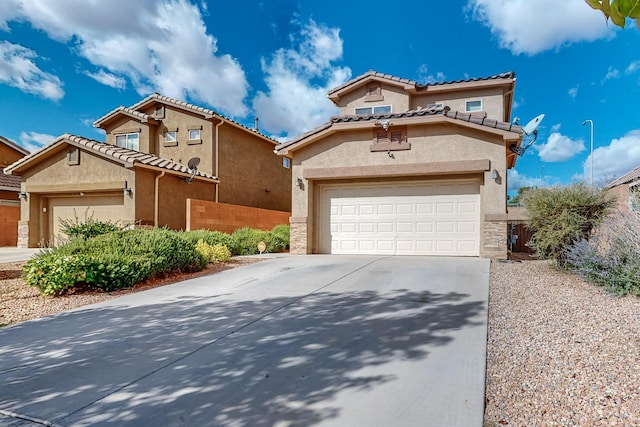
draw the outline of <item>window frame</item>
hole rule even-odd
[[[128,149],[134,151],[139,151],[140,143],[140,132],[129,132],[125,133],[115,134],[115,145],[122,148]],[[130,136],[132,136],[135,135],[137,140],[136,143],[136,147],[134,148],[130,147],[129,144]],[[119,145],[118,142],[118,138],[120,137],[124,137],[125,139],[125,145]]]
[[[386,114],[391,114],[393,110],[392,105],[388,104],[390,105],[379,105],[367,107],[358,107],[354,108],[354,115],[365,115]],[[377,108],[387,108],[390,110],[387,112],[376,112],[375,109]],[[370,112],[368,113],[359,113],[358,110],[370,110]]]
[[[291,159],[287,157],[283,157],[282,166],[286,169],[290,169],[291,167]]]
[[[483,110],[483,101],[480,97],[480,99],[473,99],[465,100],[465,112],[470,113],[482,112]],[[470,109],[469,104],[471,104],[472,103],[479,103],[479,108],[477,109]]]
[[[191,145],[200,144],[202,143],[202,129],[200,128],[189,128],[188,131],[188,137],[187,144]],[[192,132],[197,132],[197,138],[192,138]]]

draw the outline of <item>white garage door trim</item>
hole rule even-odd
[[[480,236],[480,187],[478,182],[459,182],[433,183],[404,183],[325,186],[321,191],[320,210],[320,252],[336,254],[427,255],[454,256],[479,256]]]

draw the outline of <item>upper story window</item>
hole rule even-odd
[[[283,167],[287,169],[290,169],[291,165],[291,159],[286,157],[283,157]]]
[[[196,140],[200,140],[201,138],[201,130],[199,129],[192,129],[190,130],[189,131],[189,140],[193,141]]]
[[[392,110],[391,105],[385,105],[381,106],[368,107],[356,108],[355,110],[355,114],[358,115],[384,114],[389,114]]]
[[[116,135],[116,146],[117,146],[137,151],[139,151],[139,133],[129,133],[123,134]]]
[[[165,133],[165,140],[168,142],[176,142],[177,140],[177,132],[173,131],[171,131]]]
[[[465,111],[468,112],[478,112],[482,111],[482,101],[483,100],[480,99],[476,100],[469,100],[465,102]]]

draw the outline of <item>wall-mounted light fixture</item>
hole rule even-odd
[[[295,186],[299,188],[301,188],[303,185],[303,180],[301,178],[297,178],[295,182]]]
[[[19,191],[18,197],[19,195],[19,199],[23,200],[27,200],[27,193],[23,191],[21,191],[20,193]]]
[[[125,182],[125,186],[123,190],[124,196],[131,196],[132,194],[132,189],[128,186],[128,182]]]
[[[497,180],[501,177],[500,176],[497,170],[495,169],[494,168],[491,174],[491,178],[495,181],[499,181]]]

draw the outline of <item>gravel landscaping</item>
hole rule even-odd
[[[640,426],[640,298],[629,296],[621,298],[607,293],[603,288],[592,285],[571,274],[556,271],[545,260],[507,263],[492,263],[490,291],[485,426]]]
[[[640,298],[630,296],[619,298],[571,274],[557,271],[544,261],[526,261],[520,262],[492,263],[489,310],[485,427],[518,426],[640,426]],[[19,276],[22,263],[0,264],[0,325],[6,325],[44,316],[148,288],[257,261],[246,258],[233,258],[230,263],[212,265],[203,272],[187,275],[176,275],[147,282],[132,289],[109,293],[80,293],[57,298],[40,296],[35,288],[24,286]]]

